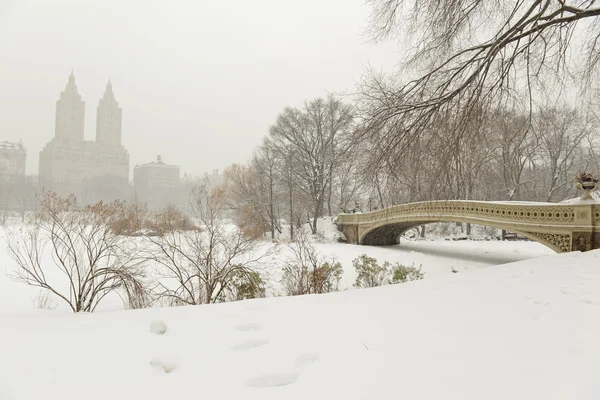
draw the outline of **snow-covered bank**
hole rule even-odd
[[[340,286],[341,290],[353,290],[356,273],[352,266],[352,260],[364,253],[381,261],[399,262],[406,265],[421,266],[425,274],[425,280],[438,275],[451,274],[453,269],[460,272],[473,269],[554,254],[552,250],[536,242],[517,241],[513,242],[491,241],[446,241],[442,240],[430,241],[415,241],[403,240],[399,246],[365,246],[328,242],[313,244],[319,253],[336,257],[344,269]],[[0,251],[0,262],[4,268],[0,274],[0,315],[40,313],[34,307],[34,302],[40,293],[40,289],[12,281],[7,275],[16,267],[6,251]],[[97,311],[115,311],[123,308],[121,299],[116,296],[106,298],[100,305]],[[276,292],[281,292],[278,282],[281,269],[276,262],[271,268],[269,286]],[[70,312],[65,304],[54,298],[54,305],[58,306],[56,312]],[[50,267],[47,273],[55,275],[59,282],[65,281],[60,271]],[[281,244],[280,258],[284,257],[286,250],[286,244]],[[0,234],[0,244],[4,240]]]
[[[600,394],[596,381],[600,373],[600,251],[572,253],[452,274],[429,276],[425,280],[375,289],[357,290],[326,295],[264,299],[205,306],[77,315],[40,314],[33,316],[0,316],[0,396],[3,400],[46,399],[163,399],[167,398],[322,399],[597,399]],[[150,332],[150,323],[161,319],[168,327],[163,336]]]

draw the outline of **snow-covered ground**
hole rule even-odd
[[[489,241],[403,241],[400,246],[372,247],[335,243],[332,231],[324,231],[322,243],[314,244],[323,253],[335,254],[344,267],[343,292],[324,295],[270,298],[205,306],[102,312],[76,315],[60,311],[33,310],[30,297],[38,292],[0,276],[0,400],[48,399],[59,400],[200,398],[289,399],[600,399],[600,251],[557,255],[537,243]],[[422,265],[425,280],[373,289],[353,290],[354,274],[350,261],[363,253],[384,260]],[[2,250],[0,260],[7,269],[13,264]],[[156,321],[165,322],[165,334],[152,333],[161,327]]]

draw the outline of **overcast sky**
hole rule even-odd
[[[369,44],[363,34],[369,11],[363,0],[290,0],[168,1],[0,0],[0,141],[23,141],[27,150],[27,174],[38,174],[39,151],[54,135],[55,105],[73,67],[79,91],[86,103],[85,136],[89,141],[95,138],[96,108],[110,76],[116,97],[123,110],[123,142],[130,155],[130,166],[151,161],[160,153],[165,162],[180,165],[182,173],[200,174],[238,162],[245,162],[259,144],[280,111],[287,105],[300,106],[304,100],[325,95],[329,92],[351,91],[368,65],[390,71],[397,63],[399,56],[395,43]]]

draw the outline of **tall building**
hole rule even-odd
[[[103,98],[101,99],[97,108],[96,142],[108,145],[118,146],[121,145],[122,112],[122,108],[120,108],[112,90],[112,85],[109,79]]]
[[[162,207],[171,201],[175,201],[176,197],[176,190],[179,186],[180,172],[179,166],[166,164],[162,161],[161,155],[158,155],[156,161],[151,162],[144,164],[135,166],[133,172],[133,186],[140,200],[146,201],[151,208],[155,208]]]
[[[26,151],[21,141],[14,143],[5,141],[0,143],[0,176],[4,177],[25,176],[26,158]]]
[[[39,174],[40,185],[64,195],[72,193],[85,202],[94,202],[100,200],[107,200],[126,196],[129,176],[129,154],[121,143],[122,111],[115,98],[110,80],[97,108],[96,141],[85,141],[84,136],[85,104],[78,91],[72,72],[65,88],[56,104],[56,121],[54,138],[48,143],[40,153]]]

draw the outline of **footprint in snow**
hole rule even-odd
[[[166,360],[158,358],[155,358],[150,361],[150,365],[168,374],[177,369],[177,365],[173,362]]]
[[[253,323],[248,323],[244,324],[241,324],[236,326],[236,329],[239,331],[257,331],[261,330],[261,326],[257,324]]]
[[[320,357],[318,353],[305,353],[299,356],[298,356],[295,363],[295,367],[298,368],[302,368],[307,365],[314,363],[318,361]]]
[[[295,372],[281,372],[269,374],[261,375],[246,381],[246,385],[250,387],[259,388],[266,388],[286,386],[295,382],[298,378],[299,374]]]
[[[560,290],[561,294],[565,295],[569,295],[573,294],[573,291],[571,289],[567,288],[561,288]]]
[[[263,346],[268,344],[270,340],[262,338],[258,338],[256,339],[251,339],[243,341],[233,346],[232,349],[236,351],[244,351]]]

